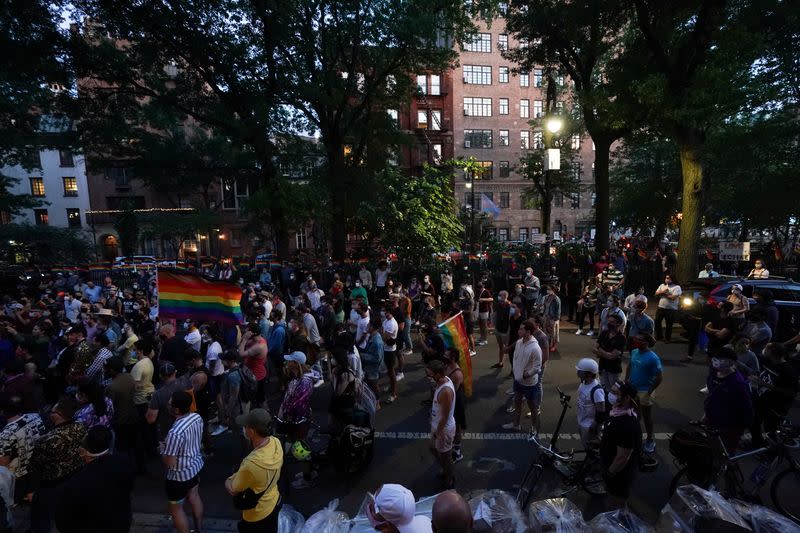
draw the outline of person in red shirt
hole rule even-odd
[[[605,255],[601,255],[598,261],[594,263],[594,270],[595,276],[601,275],[608,266],[609,264]]]
[[[244,365],[252,371],[257,383],[257,389],[255,401],[253,407],[259,407],[265,404],[266,396],[266,387],[268,380],[266,361],[268,353],[268,347],[266,339],[260,335],[261,329],[259,323],[254,321],[249,323],[246,331],[243,335],[238,347],[239,355],[244,359]]]

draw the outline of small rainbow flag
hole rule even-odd
[[[282,267],[282,263],[280,261],[276,261],[272,260],[268,262],[271,269],[279,269]]]
[[[242,324],[242,313],[240,308],[241,290],[236,284],[208,279],[196,274],[180,273],[158,270],[159,307],[159,318],[168,318],[181,319],[189,317],[199,320],[214,321],[226,324]]]
[[[367,264],[368,262],[368,258],[364,257],[360,258],[358,260],[359,265],[360,264]]]
[[[255,262],[255,267],[257,268],[267,266],[268,262],[266,260],[260,259],[256,259]]]
[[[512,260],[513,258],[512,254],[507,252],[503,252],[501,258],[502,256],[502,260]]]
[[[458,359],[458,363],[464,375],[464,392],[467,397],[471,397],[472,393],[472,370],[468,339],[465,326],[463,312],[459,313],[442,323],[438,325],[439,330],[442,335],[446,347],[457,350],[459,355]]]

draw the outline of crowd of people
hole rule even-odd
[[[229,432],[236,444],[236,471],[224,484],[242,515],[239,531],[275,531],[282,502],[279,483],[286,453],[306,460],[310,454],[304,443],[312,417],[312,397],[319,388],[330,387],[329,424],[334,435],[354,426],[372,428],[380,410],[399,400],[408,356],[419,351],[430,386],[431,451],[440,467],[443,490],[455,487],[454,465],[463,459],[461,435],[466,426],[465,376],[456,350],[448,349],[436,323],[463,313],[471,356],[494,335],[498,347],[496,369],[511,365],[507,431],[522,431],[523,414],[530,419],[530,439],[538,437],[543,381],[550,355],[558,350],[563,322],[574,322],[577,333],[597,338],[591,355],[578,361],[578,423],[584,444],[597,443],[609,494],[623,501],[627,498],[641,455],[655,452],[653,423],[655,398],[664,376],[661,360],[653,349],[658,341],[670,342],[681,287],[670,272],[655,292],[657,310],[651,319],[644,288],[626,286],[624,260],[616,255],[593,262],[594,275],[584,281],[576,268],[560,279],[553,268],[540,277],[512,261],[500,288],[484,272],[473,286],[471,277],[456,278],[447,268],[436,279],[423,272],[404,280],[383,261],[373,273],[362,265],[356,272],[332,272],[321,281],[289,264],[248,284],[241,280],[244,325],[210,323],[189,316],[179,323],[158,317],[158,286],[154,271],[142,271],[131,284],[120,290],[110,276],[99,282],[62,275],[4,297],[4,316],[0,317],[0,407],[6,424],[0,435],[0,499],[5,506],[30,505],[32,531],[127,531],[131,522],[130,494],[135,476],[147,472],[152,458],[160,457],[164,467],[166,504],[178,532],[202,528],[203,502],[197,487],[205,462],[214,459],[216,437]],[[793,402],[798,382],[796,359],[789,360],[789,345],[771,342],[772,311],[766,304],[750,307],[739,286],[704,324],[709,366],[704,420],[722,432],[729,450],[736,450],[746,430],[758,446],[765,431],[774,430]],[[375,497],[374,524],[392,523],[392,508],[410,497],[406,488],[386,484]],[[313,487],[320,472],[312,465],[290,482],[295,490]],[[447,491],[442,497],[446,514],[464,510],[458,495]],[[458,531],[448,519],[438,524],[434,507],[433,531]],[[233,281],[233,274],[224,268],[217,277]],[[409,526],[398,531],[431,531]]]

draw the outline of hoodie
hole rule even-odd
[[[279,439],[270,436],[266,444],[252,451],[241,464],[238,471],[229,478],[232,482],[234,492],[242,492],[248,488],[257,493],[265,492],[260,498],[256,506],[252,509],[242,511],[242,517],[245,522],[254,522],[264,519],[272,513],[280,498],[278,487],[278,482],[283,461],[283,452]]]

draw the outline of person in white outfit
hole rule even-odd
[[[435,387],[431,410],[431,451],[436,458],[442,470],[444,488],[449,489],[453,488],[455,481],[453,469],[452,453],[456,431],[456,422],[454,417],[455,407],[455,387],[446,373],[445,365],[439,360],[432,360],[426,368],[426,375]]]

